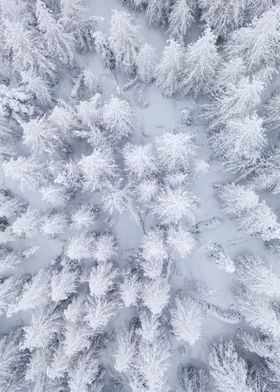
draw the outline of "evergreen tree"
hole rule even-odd
[[[127,12],[114,10],[111,20],[111,24],[110,35],[109,40],[110,46],[114,55],[116,63],[116,67],[120,69],[123,74],[127,75],[131,75],[135,73],[135,66],[137,57],[137,53],[139,49],[140,45],[140,40],[138,28],[135,24],[131,16]]]
[[[155,71],[156,75],[156,84],[162,89],[165,96],[170,97],[176,93],[181,92],[181,84],[184,59],[184,55],[183,50],[180,44],[174,40],[169,40],[163,52],[162,58],[159,65],[157,66]]]
[[[176,39],[183,43],[184,43],[188,29],[194,20],[195,2],[192,0],[176,0],[174,4],[171,7],[171,11],[169,17],[169,32],[172,38]]]
[[[196,95],[203,93],[208,93],[211,89],[217,70],[220,60],[216,44],[216,38],[209,28],[207,28],[203,36],[194,43],[189,45],[187,48],[185,56],[184,67],[182,81],[183,91],[187,94],[192,92]]]

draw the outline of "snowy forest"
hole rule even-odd
[[[0,382],[0,392],[280,392],[280,0],[0,0]]]

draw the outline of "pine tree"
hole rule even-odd
[[[180,226],[178,228],[170,227],[168,231],[167,239],[167,243],[169,248],[174,254],[178,255],[182,258],[183,258],[189,255],[192,251],[195,246],[195,240],[192,234],[187,230]]]
[[[115,365],[114,365],[116,370],[121,373],[125,372],[130,369],[131,365],[133,362],[136,351],[135,342],[133,341],[133,337],[131,333],[127,332],[122,332],[117,335],[116,347],[116,351],[114,355],[115,359]]]
[[[116,274],[116,270],[114,270],[112,263],[101,263],[91,269],[89,277],[89,283],[88,281],[91,296],[96,299],[105,298],[112,290],[115,282]]]
[[[90,348],[91,343],[90,339],[92,335],[90,328],[84,323],[79,322],[77,323],[70,323],[72,322],[66,324],[65,338],[64,343],[64,354],[70,358],[76,356],[80,352],[82,352]]]
[[[150,45],[146,43],[142,46],[141,46],[137,55],[136,62],[137,75],[141,82],[148,85],[149,84],[153,81],[155,77],[156,57],[155,49]]]
[[[236,55],[244,58],[247,66],[250,71],[254,71],[266,66],[276,67],[278,65],[280,57],[279,46],[279,42],[280,38],[279,34],[280,24],[280,6],[278,5],[273,7],[264,13],[258,18],[254,19],[251,25],[242,28],[233,33],[232,37],[229,43],[228,49],[232,55]]]
[[[231,341],[227,341],[212,346],[209,356],[209,362],[212,369],[210,372],[214,379],[215,385],[218,391],[223,392],[226,390],[228,392],[232,392],[236,391],[241,392],[253,392],[251,388],[246,384],[247,376],[247,364],[242,358],[238,357],[238,355],[234,349],[233,343]]]
[[[196,220],[197,204],[197,200],[190,192],[185,191],[181,188],[176,189],[166,188],[160,192],[156,200],[153,211],[159,218],[163,224],[178,224],[183,220],[190,224],[194,224]]]
[[[185,41],[188,29],[194,20],[195,2],[192,0],[176,0],[174,4],[171,7],[171,11],[169,17],[169,28],[168,30],[171,37],[183,43]]]
[[[264,89],[264,83],[256,78],[251,80],[247,77],[242,77],[236,85],[229,83],[227,84],[226,88],[221,91],[210,104],[206,106],[205,115],[209,119],[211,129],[222,129],[229,120],[239,118],[241,119],[254,113],[256,108],[261,103],[261,94]]]
[[[151,311],[153,315],[160,315],[164,308],[168,304],[170,293],[169,295],[170,288],[168,283],[162,278],[158,278],[157,280],[152,280],[146,283],[143,288],[142,297],[144,305]]]
[[[78,284],[78,279],[79,275],[78,271],[72,270],[67,266],[58,272],[53,272],[50,283],[51,293],[51,297],[54,302],[58,302],[66,300],[70,295],[76,293]]]
[[[163,338],[159,337],[152,342],[142,340],[139,345],[139,352],[136,365],[138,370],[143,378],[148,390],[156,392],[164,392],[168,388],[167,383],[168,383],[166,374],[168,370],[170,365],[169,361],[170,355],[170,348],[168,342]]]
[[[179,380],[181,388],[186,392],[197,392],[195,391],[204,392],[208,392],[210,387],[209,385],[210,383],[209,376],[207,372],[203,369],[201,368],[197,368],[193,366],[180,366],[179,369]]]
[[[171,322],[174,334],[177,339],[189,344],[192,346],[200,339],[202,331],[203,313],[200,305],[194,301],[191,297],[184,296],[183,298],[177,297],[175,300],[175,308],[171,312]]]
[[[61,314],[52,306],[47,306],[49,307],[40,308],[32,312],[30,324],[24,327],[25,336],[24,337],[23,348],[27,348],[31,350],[35,348],[46,348],[51,345],[53,340],[58,338],[62,331],[62,321]]]
[[[142,250],[141,254],[143,258],[141,265],[145,276],[151,279],[156,279],[161,276],[164,264],[168,257],[167,251],[165,246],[162,232],[158,230],[154,230],[148,232],[144,237],[141,246]]]
[[[10,177],[12,180],[19,181],[21,189],[28,188],[37,188],[46,183],[48,178],[48,173],[45,164],[33,159],[33,158],[19,157],[3,163],[3,167],[4,173],[6,177]]]
[[[91,328],[93,333],[103,332],[106,328],[110,320],[115,314],[116,307],[114,302],[110,302],[106,299],[102,298],[98,298],[92,300],[87,303],[87,313],[85,318]]]
[[[105,148],[99,148],[94,149],[91,154],[82,158],[79,163],[85,182],[85,188],[94,192],[102,187],[112,178],[114,178],[115,164],[112,152],[109,147]]]
[[[146,12],[147,14],[149,24],[151,24],[164,25],[168,23],[168,18],[170,11],[171,5],[171,1],[169,0],[149,0]]]
[[[93,16],[89,17],[85,17],[88,11],[82,4],[82,0],[62,0],[61,4],[61,8],[62,14],[61,21],[64,27],[66,32],[72,35],[75,39],[77,46],[78,50],[85,52],[89,51],[93,48],[94,42],[94,33],[96,29],[98,21],[98,18]]]
[[[69,384],[70,392],[88,392],[89,385],[93,385],[100,371],[100,366],[98,361],[94,353],[89,350],[84,353],[80,354],[76,359],[72,367],[69,372],[69,379],[70,377]]]
[[[17,237],[30,238],[38,234],[39,232],[41,222],[41,218],[40,213],[38,210],[33,210],[29,207],[26,212],[25,212],[16,219],[12,225],[12,231]]]
[[[239,280],[245,287],[254,292],[260,295],[264,295],[268,296],[272,298],[278,298],[280,295],[280,277],[273,271],[271,267],[267,266],[262,259],[251,256],[245,256],[238,259],[237,268],[237,275]]]
[[[156,68],[155,72],[156,76],[156,84],[162,89],[165,96],[170,97],[175,94],[181,92],[181,86],[182,74],[184,66],[184,55],[183,50],[180,44],[174,40],[169,40],[167,44],[164,49],[162,57],[160,63]]]
[[[280,331],[280,322],[279,317],[275,308],[272,303],[271,298],[267,297],[262,294],[260,295],[246,289],[243,287],[235,291],[235,295],[237,302],[238,310],[239,310],[250,327],[255,328],[270,336],[274,337],[275,339],[279,339]]]
[[[263,151],[267,144],[267,140],[266,131],[263,127],[263,121],[255,112],[253,115],[242,119],[232,119],[228,121],[224,131],[217,135],[213,135],[212,140],[212,145],[218,156],[222,158],[222,159],[229,168],[234,171],[240,171],[257,163],[260,159]]]
[[[68,228],[68,218],[65,214],[57,212],[50,212],[50,214],[47,214],[43,219],[41,227],[41,232],[46,235],[50,237],[54,238],[66,232]]]
[[[151,144],[139,145],[126,144],[123,152],[125,165],[131,174],[135,176],[140,179],[140,178],[148,176],[152,174],[156,171],[156,165],[154,157],[152,145]]]
[[[207,93],[211,90],[218,67],[220,61],[220,57],[217,50],[216,41],[216,37],[208,27],[203,36],[198,39],[195,43],[188,45],[185,56],[183,74],[182,81],[183,91],[187,94],[193,93],[196,95],[203,93]]]
[[[137,55],[140,46],[139,29],[132,18],[127,12],[114,10],[111,20],[111,27],[110,32],[109,43],[115,58],[116,63],[116,67],[125,75],[131,75],[135,73],[135,67]]]
[[[93,251],[93,241],[91,237],[84,234],[80,234],[80,235],[75,236],[70,239],[66,252],[67,257],[68,257],[73,260],[79,260],[79,261],[85,258],[86,259],[92,257]]]
[[[117,97],[111,97],[110,101],[104,105],[103,112],[103,119],[105,128],[109,134],[112,140],[118,141],[125,137],[129,136],[132,132],[134,127],[135,121],[134,114],[128,102]]]
[[[41,309],[47,304],[50,298],[50,288],[49,290],[50,277],[49,272],[42,269],[37,272],[32,278],[32,279],[27,281],[24,285],[20,295],[17,297],[17,301],[10,306],[9,313],[11,314],[15,312],[32,310]]]
[[[201,19],[206,22],[207,25],[214,30],[215,34],[224,38],[228,36],[230,32],[236,29],[242,25],[244,21],[245,15],[246,5],[246,1],[242,0],[237,1],[233,0],[219,0],[215,1],[207,0],[199,0],[199,5],[202,10],[202,14]]]
[[[172,171],[187,170],[191,163],[196,153],[196,147],[194,143],[194,139],[192,135],[188,133],[178,133],[176,134],[166,133],[162,135],[155,138],[156,156],[161,169],[165,170],[172,172]]]
[[[3,361],[0,371],[0,387],[3,392],[14,391],[20,391],[25,384],[25,377],[26,365],[28,362],[30,357],[30,353],[26,350],[22,350],[21,347],[23,337],[23,333],[22,328],[18,328],[13,330],[8,334],[1,337],[0,346],[1,362]]]
[[[72,36],[64,31],[60,22],[56,22],[50,11],[47,8],[45,4],[42,0],[36,0],[36,15],[38,23],[38,27],[42,34],[42,36],[45,42],[46,48],[50,56],[54,56],[60,61],[64,64],[72,63],[73,59],[73,52],[72,48],[73,40]]]
[[[119,287],[120,297],[123,302],[125,307],[127,308],[128,307],[137,305],[137,301],[139,297],[140,285],[138,281],[136,276],[131,274],[129,274],[125,275],[124,278]]]

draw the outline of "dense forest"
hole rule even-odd
[[[280,124],[280,0],[0,0],[0,317],[0,392],[280,392]]]

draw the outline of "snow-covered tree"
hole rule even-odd
[[[9,310],[9,313],[13,313],[19,311],[23,311],[34,310],[37,308],[42,308],[48,303],[50,296],[50,291],[49,287],[50,277],[49,273],[43,269],[40,269],[38,273],[32,277],[32,279],[27,281],[24,285],[21,294],[17,296],[17,300],[13,303]]]
[[[200,304],[196,302],[190,297],[186,296],[181,298],[177,297],[175,300],[175,306],[171,313],[171,322],[174,333],[177,339],[189,344],[192,346],[200,339],[202,332],[202,324],[204,317],[202,309]]]
[[[119,287],[120,296],[122,301],[123,301],[125,307],[128,307],[136,305],[139,297],[140,285],[138,281],[136,276],[131,274],[126,274],[128,275],[125,275],[123,280]]]
[[[59,337],[62,332],[62,323],[61,314],[52,306],[48,306],[33,311],[31,317],[30,324],[24,327],[25,336],[24,337],[23,347],[31,350],[35,348],[47,348],[51,344],[54,339]]]
[[[169,170],[167,171],[187,170],[191,163],[196,152],[197,148],[194,142],[194,138],[191,134],[186,132],[182,133],[173,134],[168,132],[155,138],[156,155],[160,166],[164,171]]]
[[[258,166],[258,170],[255,171],[253,180],[254,186],[257,189],[263,190],[264,189],[271,191],[275,195],[279,194],[280,190],[280,168],[279,164],[280,160],[280,151],[277,147],[277,149],[272,150],[265,160],[262,160]]]
[[[114,355],[115,359],[115,364],[114,366],[117,371],[121,373],[125,372],[129,369],[130,369],[132,362],[133,362],[136,351],[135,342],[133,341],[133,337],[131,333],[127,332],[122,332],[117,335],[116,348],[116,350]]]
[[[72,225],[78,230],[86,229],[90,227],[95,223],[96,217],[93,209],[90,205],[84,204],[79,208],[74,211],[71,217]]]
[[[253,71],[265,66],[270,66],[275,67],[279,64],[280,56],[279,46],[280,38],[279,32],[280,26],[280,5],[276,5],[264,13],[258,18],[254,19],[252,23],[249,26],[243,27],[234,32],[228,45],[228,49],[232,55],[236,55],[244,59],[249,70]]]
[[[116,251],[115,245],[115,240],[113,236],[111,234],[105,233],[106,234],[98,235],[95,239],[93,249],[93,256],[95,260],[99,263],[105,263],[108,261],[115,255]]]
[[[116,271],[113,267],[112,263],[101,263],[95,266],[91,269],[88,282],[91,296],[98,299],[105,298],[112,289],[115,282],[116,275]]]
[[[56,67],[52,61],[47,57],[38,43],[38,40],[31,31],[26,29],[23,23],[19,19],[16,21],[5,19],[4,26],[5,24],[4,37],[4,46],[7,51],[11,53],[11,62],[13,66],[18,72],[23,71],[30,71],[41,76],[46,77],[51,80],[55,79]],[[35,41],[37,45],[33,45]]]
[[[266,131],[263,127],[263,120],[255,112],[253,115],[242,119],[232,119],[227,122],[225,129],[219,134],[212,137],[212,145],[218,156],[222,158],[230,169],[238,171],[251,165],[254,165],[260,159],[262,151],[263,151],[267,143]]]
[[[237,268],[237,275],[239,280],[245,287],[254,292],[260,295],[264,295],[268,296],[272,298],[278,298],[280,295],[280,278],[262,259],[251,256],[245,256],[238,259]]]
[[[110,137],[114,140],[118,141],[125,137],[129,136],[132,132],[134,128],[135,122],[134,114],[129,103],[128,102],[117,97],[111,97],[110,101],[104,105],[103,112],[103,119],[105,128],[109,133]]]
[[[71,357],[75,356],[77,353],[82,352],[90,347],[91,343],[90,339],[92,335],[90,328],[87,324],[79,322],[80,323],[70,323],[72,322],[66,324],[65,338],[64,343],[64,351],[66,356]]]
[[[42,223],[41,228],[41,232],[51,237],[55,237],[61,234],[65,233],[68,227],[68,219],[66,215],[62,213],[58,212],[53,212],[44,217]]]
[[[168,282],[162,278],[157,278],[159,279],[149,281],[144,285],[142,293],[142,297],[144,305],[151,311],[154,316],[161,313],[166,305],[168,304],[169,300],[170,293],[170,288]]]
[[[106,299],[102,298],[98,298],[88,302],[86,309],[87,309],[87,313],[85,318],[93,332],[96,333],[104,330],[112,317],[114,316],[116,307],[114,302],[110,302]]]
[[[171,5],[171,1],[169,0],[149,0],[146,12],[148,19],[148,23],[158,25],[162,24],[163,25],[168,23],[168,18],[170,11]]]
[[[39,210],[32,209],[28,207],[27,211],[22,214],[16,219],[12,225],[12,230],[15,235],[19,237],[30,238],[38,234],[39,232],[40,227],[41,223],[41,215]]]
[[[271,298],[267,297],[262,294],[258,294],[248,290],[243,287],[236,291],[236,297],[238,309],[239,310],[250,327],[255,328],[272,337],[279,339],[280,331],[280,322],[279,317],[277,313],[277,309],[273,305]]]
[[[180,226],[176,228],[174,227],[170,227],[168,231],[167,239],[167,243],[170,250],[176,254],[183,258],[189,255],[192,251],[195,246],[195,240],[192,234],[181,226]]]
[[[141,46],[138,52],[136,60],[136,65],[137,73],[138,77],[142,83],[147,84],[151,83],[155,77],[156,57],[155,49],[150,45],[146,43],[142,46]]]
[[[112,152],[108,146],[106,149],[98,147],[94,149],[90,155],[82,157],[79,163],[85,181],[84,185],[86,189],[93,191],[93,192],[105,185],[109,180],[115,176],[115,167],[116,167]]]
[[[213,345],[210,351],[209,357],[209,361],[211,368],[211,374],[214,379],[215,385],[218,391],[223,392],[226,390],[228,392],[232,392],[236,391],[241,392],[253,392],[251,388],[247,384],[247,372],[248,370],[246,362],[241,358],[239,357],[234,348],[232,341],[226,341]]]
[[[168,257],[168,254],[164,242],[163,233],[159,230],[154,230],[148,232],[144,237],[142,242],[141,249],[142,249],[141,254],[143,258],[141,265],[143,269],[144,275],[151,279],[156,279],[161,276],[164,264]]]
[[[175,189],[167,188],[162,190],[156,199],[153,211],[159,218],[163,224],[178,224],[183,220],[190,224],[194,224],[196,220],[197,205],[198,203],[197,199],[189,191],[185,191],[181,188]]]
[[[230,32],[236,29],[242,25],[244,21],[245,16],[246,4],[246,0],[220,0],[216,1],[206,0],[199,0],[199,5],[202,11],[201,19],[206,22],[207,25],[214,30],[215,34],[224,38],[226,38]]]
[[[1,279],[0,284],[0,315],[7,313],[8,317],[10,314],[10,309],[14,307],[15,298],[17,298],[21,295],[22,288],[25,283],[25,279],[23,278],[17,278],[12,276],[12,277]]]
[[[151,342],[144,340],[140,342],[138,350],[139,350],[136,366],[138,371],[144,380],[144,381],[147,386],[148,390],[156,392],[164,392],[168,387],[168,382],[166,374],[169,368],[170,364],[169,359],[171,354],[170,351],[170,347],[167,341],[163,338],[158,338]]]
[[[73,52],[72,47],[73,41],[73,37],[69,34],[65,32],[60,22],[57,22],[42,0],[36,0],[36,15],[38,23],[38,27],[42,34],[42,36],[45,42],[46,48],[50,56],[54,56],[60,61],[64,64],[72,63],[73,59]]]
[[[111,48],[110,49],[109,39],[105,36],[103,32],[99,31],[96,31],[93,35],[94,39],[94,43],[96,52],[100,55],[102,61],[105,67],[111,69],[115,67],[115,61],[114,54]]]
[[[155,70],[156,78],[156,84],[162,89],[165,96],[170,97],[174,94],[180,92],[181,90],[182,73],[184,68],[184,54],[182,46],[174,40],[169,40],[167,44],[164,49],[161,61]]]
[[[176,39],[183,43],[184,43],[187,33],[189,27],[194,20],[195,2],[192,0],[176,0],[174,4],[171,7],[171,11],[169,17],[169,28],[168,30],[172,38]]]
[[[34,96],[39,104],[43,106],[47,106],[51,104],[52,100],[52,94],[50,90],[50,87],[46,80],[41,76],[37,75],[33,72],[29,71],[27,72],[21,72],[22,82],[24,85],[26,89],[26,91]]]
[[[20,256],[16,252],[9,248],[0,248],[0,277],[9,275],[13,272],[16,271],[17,267],[21,262],[21,260]]]
[[[221,199],[223,209],[228,216],[235,217],[239,217],[243,215],[252,209],[254,209],[258,206],[259,202],[259,197],[255,191],[251,188],[241,185],[237,185],[230,183],[217,188],[219,198]]]
[[[238,219],[239,227],[246,233],[252,236],[259,236],[265,241],[269,241],[273,239],[278,239],[280,235],[280,225],[278,221],[277,216],[271,208],[267,204],[265,201],[259,201],[258,195],[251,189],[240,185],[229,184],[221,187],[218,191],[220,199],[221,199],[224,211],[229,215]]]
[[[51,278],[50,284],[51,292],[51,297],[54,302],[58,302],[66,300],[71,294],[76,293],[77,289],[78,279],[78,271],[72,270],[68,267],[64,267],[60,272],[54,272]]]
[[[117,67],[126,75],[132,75],[135,71],[135,67],[136,63],[137,55],[140,45],[139,29],[131,15],[124,11],[120,11],[114,10],[111,20],[111,25],[109,41],[110,45],[114,55]]]
[[[241,119],[254,113],[256,108],[261,102],[261,94],[264,89],[264,83],[255,77],[251,80],[247,77],[242,77],[237,84],[227,83],[226,88],[221,91],[210,104],[206,105],[205,115],[209,120],[211,129],[222,129],[228,121],[232,119],[241,118]]]
[[[75,323],[81,320],[82,320],[83,317],[85,313],[85,298],[82,294],[72,298],[72,300],[64,311],[64,316],[66,320],[70,322]]]
[[[3,168],[5,176],[10,178],[15,181],[19,181],[21,189],[26,188],[37,188],[42,185],[46,183],[48,176],[47,170],[45,164],[33,159],[33,158],[19,157],[3,163]]]
[[[66,254],[70,259],[75,260],[80,260],[85,258],[86,259],[92,257],[93,253],[93,241],[91,237],[83,234],[82,234],[71,238],[69,242],[68,246],[66,250]]]
[[[192,366],[180,366],[179,369],[179,373],[178,375],[181,388],[186,392],[208,392],[210,389],[210,385],[209,387],[210,382],[208,373],[203,369]]]
[[[64,377],[68,369],[69,365],[69,358],[66,356],[63,344],[59,344],[54,353],[51,361],[48,365],[46,372],[47,375],[51,380],[60,379]],[[39,351],[37,350],[36,349],[35,353]]]
[[[100,370],[99,362],[94,353],[90,351],[86,351],[86,352],[79,355],[75,361],[72,368],[69,371],[69,384],[70,392],[88,392],[90,387],[94,382],[97,378]]]
[[[266,105],[265,109],[265,117],[264,121],[267,128],[273,131],[279,132],[280,128],[279,124],[280,118],[279,112],[280,108],[280,97],[279,95],[275,95],[270,99]]]
[[[83,6],[83,0],[61,0],[61,13],[62,11],[61,22],[65,29],[65,31],[73,36],[76,42],[78,50],[83,51],[81,52],[92,50],[94,43],[94,37],[93,35],[96,29],[98,21],[98,18],[93,16],[87,17],[88,10]]]
[[[0,387],[3,392],[16,391],[21,391],[25,383],[25,377],[26,365],[29,359],[30,355],[27,350],[22,350],[21,347],[23,336],[23,332],[22,328],[18,328],[13,330],[7,334],[1,337],[0,344],[0,352],[2,365],[0,371]]]
[[[124,149],[123,153],[124,157],[124,162],[126,167],[133,176],[134,174],[137,178],[141,178],[153,174],[156,170],[156,165],[154,156],[153,152],[153,148],[151,144],[137,145],[127,144]]]
[[[203,93],[207,93],[211,90],[218,67],[220,61],[220,57],[217,50],[216,41],[216,37],[208,27],[203,35],[195,43],[188,45],[185,55],[183,72],[182,83],[182,87],[185,94],[193,93],[196,95]]]

